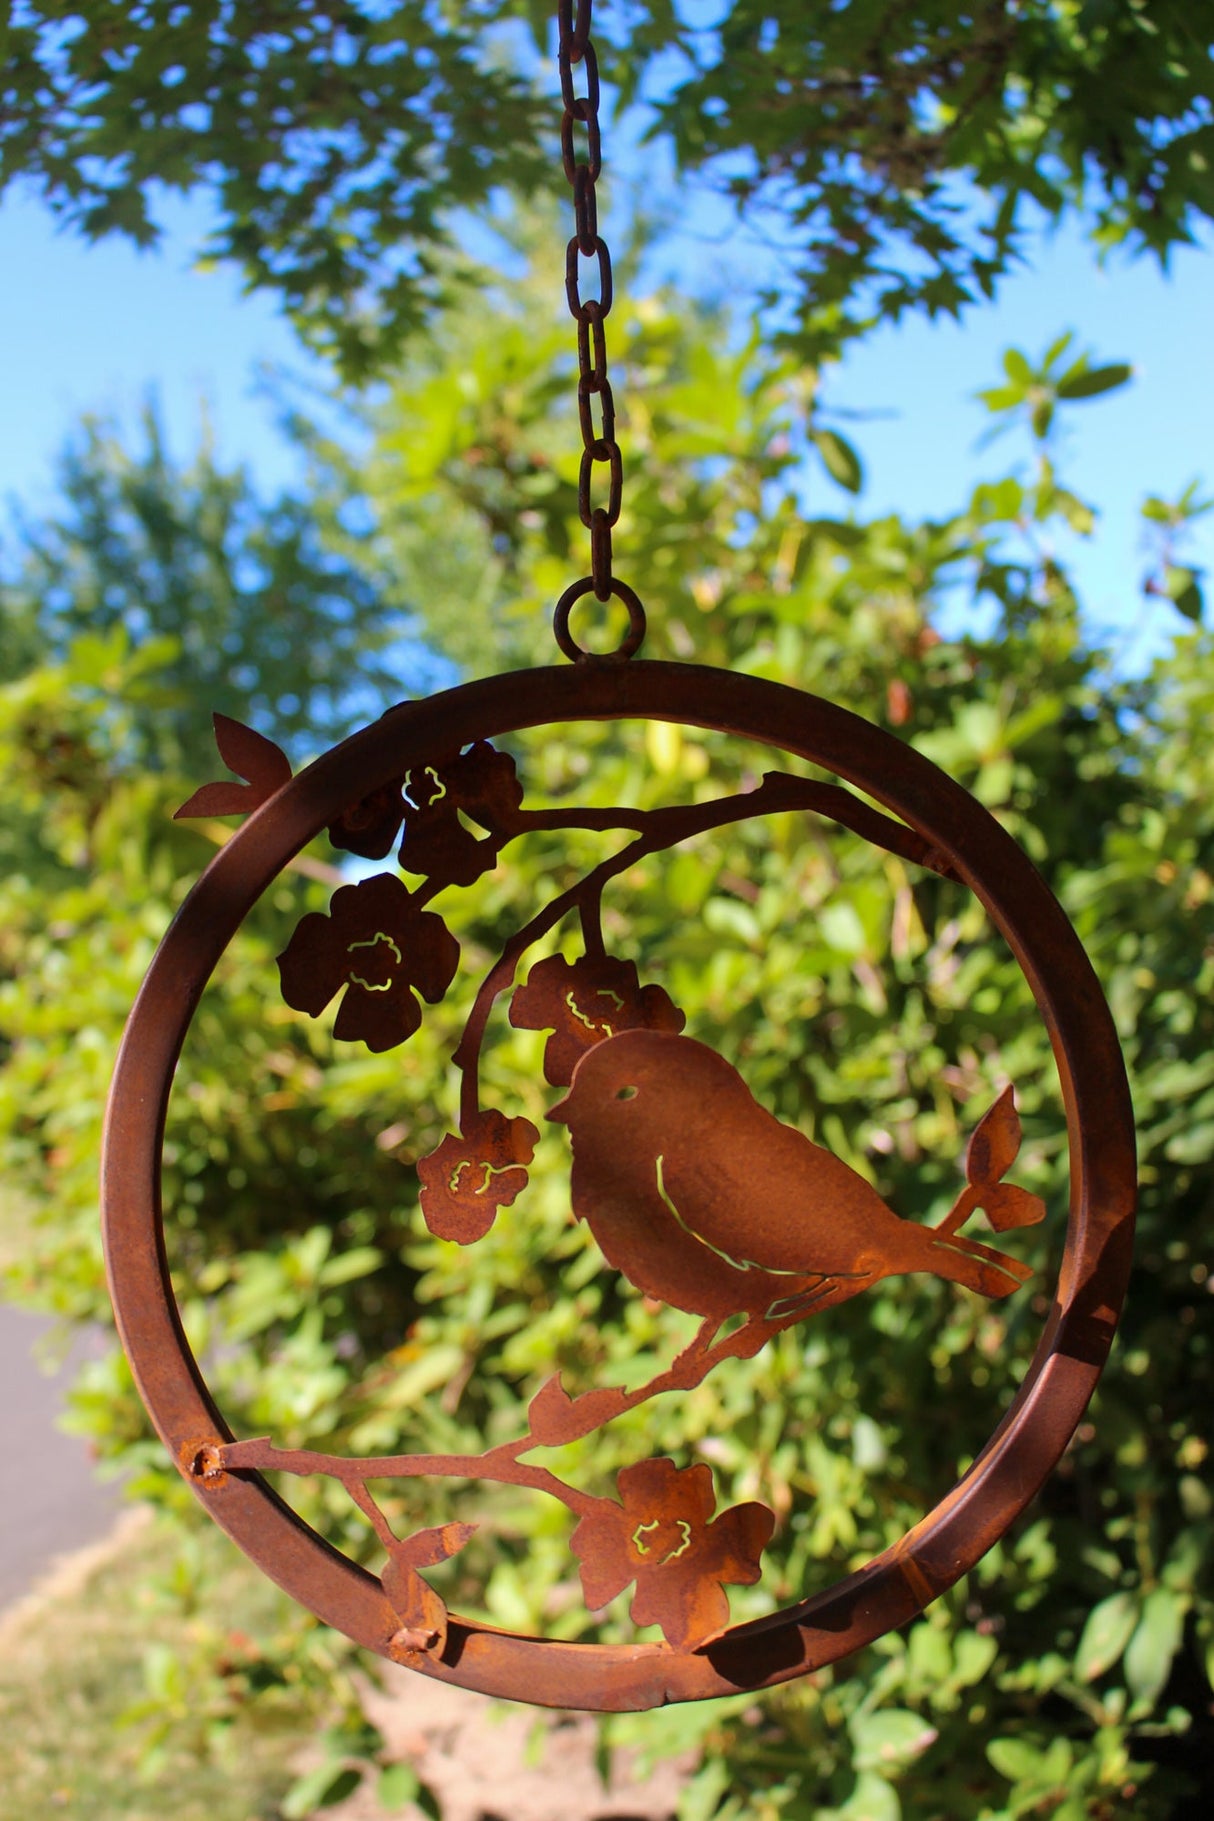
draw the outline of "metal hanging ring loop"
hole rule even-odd
[[[604,653],[591,652],[578,644],[569,631],[569,618],[572,607],[586,595],[595,591],[594,577],[586,577],[568,586],[555,607],[553,626],[554,636],[561,652],[575,664],[622,663],[634,656],[643,642],[646,631],[646,614],[639,597],[631,587],[615,578],[610,581],[610,593],[620,600],[628,612],[629,620],[628,630],[620,644],[614,650]]]

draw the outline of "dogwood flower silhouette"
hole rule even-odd
[[[531,1161],[540,1133],[526,1117],[509,1118],[492,1108],[480,1114],[475,1124],[460,1135],[448,1135],[432,1153],[419,1161],[420,1203],[428,1228],[437,1236],[470,1245],[489,1231],[500,1207],[510,1205],[528,1182],[526,1166]]]
[[[603,1499],[576,1526],[570,1544],[579,1561],[583,1593],[589,1609],[600,1610],[635,1580],[637,1590],[630,1605],[631,1616],[638,1625],[659,1624],[668,1643],[678,1648],[693,1648],[717,1636],[729,1623],[729,1604],[723,1585],[752,1585],[761,1577],[760,1558],[775,1529],[772,1511],[754,1501],[731,1508],[714,1519],[715,1498],[711,1470],[704,1463],[680,1470],[666,1457],[626,1466],[617,1477],[620,1500]]]
[[[599,1042],[623,1030],[645,1028],[677,1034],[684,1030],[685,1015],[656,983],[641,987],[636,963],[610,956],[584,957],[572,962],[557,954],[538,962],[512,997],[509,1016],[515,1028],[553,1031],[545,1047],[543,1065],[545,1077],[552,1085],[570,1085],[575,1066],[585,1052]]]
[[[446,884],[469,885],[496,865],[500,845],[514,830],[523,792],[512,757],[479,740],[465,752],[411,772],[406,783],[403,838],[398,859],[403,869]],[[489,832],[479,839],[461,820],[461,812]]]
[[[393,874],[382,874],[335,891],[328,914],[308,912],[297,926],[285,951],[277,958],[284,1000],[293,1007],[316,1017],[344,986],[345,993],[333,1028],[336,1038],[363,1040],[374,1053],[386,1052],[419,1029],[422,1015],[418,995],[433,1004],[443,999],[458,966],[459,945],[438,915],[419,909],[403,882]]]

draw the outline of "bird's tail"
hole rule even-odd
[[[957,1235],[933,1236],[923,1268],[993,1299],[1006,1296],[1019,1287],[1033,1274],[1031,1268],[1020,1261],[978,1241]]]

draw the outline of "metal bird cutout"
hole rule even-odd
[[[736,1070],[710,1047],[686,1037],[643,1029],[622,1032],[588,1050],[575,1068],[570,1094],[547,1115],[568,1125],[573,1147],[572,1194],[574,1213],[585,1220],[608,1261],[642,1292],[705,1318],[713,1330],[730,1315],[745,1314],[754,1351],[776,1330],[850,1298],[885,1277],[927,1271],[990,1297],[1006,1296],[1031,1274],[1023,1263],[952,1231],[934,1230],[900,1219],[860,1174],[758,1105]]]

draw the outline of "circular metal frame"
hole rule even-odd
[[[427,1674],[493,1695],[561,1707],[618,1711],[763,1687],[818,1669],[908,1621],[975,1564],[1033,1498],[1080,1421],[1111,1343],[1130,1267],[1136,1161],[1128,1086],[1110,1014],[1078,938],[1033,865],[987,811],[916,751],[838,706],[777,684],[691,665],[606,660],[500,676],[402,706],[329,752],[274,794],[217,854],[187,898],[155,956],[127,1025],[108,1109],[103,1167],[103,1222],[108,1274],[120,1331],[137,1383],[160,1435],[211,1515],[266,1573],[324,1620],[383,1656],[398,1622],[377,1580],[324,1543],[256,1473],[201,1473],[203,1450],[231,1438],[184,1338],[165,1257],[161,1211],[161,1152],[172,1074],[207,979],[248,911],[291,857],[352,802],[441,750],[547,723],[636,718],[693,725],[754,739],[828,768],[886,806],[939,848],[986,907],[1023,969],[1048,1028],[1061,1079],[1070,1140],[1071,1203],[1063,1261],[1051,1313],[1025,1379],[1005,1416],[966,1474],[902,1540],[828,1590],[687,1652],[664,1644],[586,1645],[522,1636],[453,1617],[442,1656],[419,1664]]]

